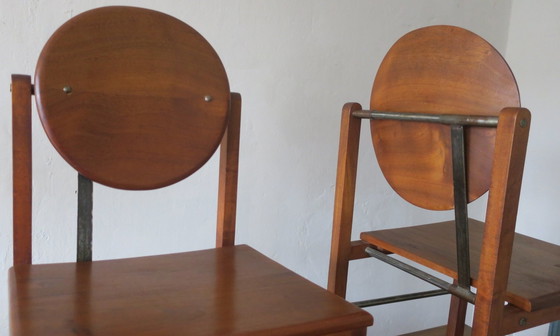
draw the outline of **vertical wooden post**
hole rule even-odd
[[[33,89],[31,82],[31,77],[26,75],[12,75],[12,117],[13,181],[13,259],[14,265],[21,264],[31,264],[32,258],[32,226],[32,153],[31,130],[31,97]]]
[[[337,171],[331,250],[328,283],[328,290],[342,297],[345,297],[346,291],[348,268],[351,251],[351,238],[355,191],[360,133],[361,119],[352,116],[352,111],[361,110],[360,104],[354,103],[348,103],[343,106],[342,115]]]
[[[230,112],[227,128],[220,147],[219,181],[218,200],[217,230],[216,239],[216,247],[233,246],[235,242],[236,208],[237,200],[238,164],[241,114],[241,95],[237,93],[231,93]]]
[[[519,108],[507,108],[501,111],[498,124],[490,190],[489,195],[485,229],[481,254],[472,335],[477,336],[483,335],[492,336],[500,335],[504,306],[505,294],[507,286],[521,184],[527,145],[530,121],[530,113],[527,109]]]
[[[446,330],[446,336],[463,336],[464,334],[466,314],[468,302],[454,295],[451,295],[451,299],[448,318],[448,322]],[[454,281],[454,285],[458,283],[457,281]]]

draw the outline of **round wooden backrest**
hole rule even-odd
[[[487,42],[473,33],[457,27],[447,26],[432,26],[413,31],[400,38],[390,49],[381,64],[373,85],[370,106],[372,110],[445,114],[498,115],[502,108],[520,106],[519,93],[513,74],[501,55]],[[450,209],[454,207],[450,138],[450,127],[436,124],[379,120],[371,122],[372,139],[378,161],[384,175],[394,190],[405,199],[413,204],[427,209],[438,210]],[[488,190],[490,183],[490,175],[496,128],[466,128],[466,152],[468,201],[473,201]]]
[[[104,7],[80,14],[60,27],[47,42],[38,61],[35,78],[35,91],[40,119],[51,142],[61,155],[79,172],[92,180],[112,187],[124,189],[154,189],[172,184],[190,175],[204,164],[216,150],[224,133],[229,111],[230,92],[226,72],[216,52],[202,36],[188,25],[170,16],[155,11],[130,7]]]

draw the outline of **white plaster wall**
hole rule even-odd
[[[184,20],[205,36],[221,56],[229,75],[231,88],[244,95],[240,163],[238,216],[238,243],[248,243],[279,262],[322,286],[326,286],[340,113],[341,106],[348,101],[357,101],[367,106],[372,82],[377,68],[385,52],[398,37],[415,28],[435,24],[450,24],[464,27],[481,35],[502,51],[506,51],[511,2],[502,0],[426,0],[422,1],[368,0],[263,1],[235,0],[186,1],[0,0],[0,211],[0,335],[7,334],[7,296],[6,275],[11,263],[11,128],[9,78],[11,73],[32,74],[40,49],[55,29],[71,17],[88,9],[106,5],[125,4],[160,10]],[[166,190],[132,193],[96,186],[94,196],[94,259],[101,259],[173,252],[212,247],[214,236],[217,160],[213,158],[209,165],[191,178]],[[36,135],[34,142],[34,262],[42,263],[74,260],[76,175],[50,147],[35,117],[33,128]],[[355,232],[386,226],[399,226],[411,221],[417,223],[449,217],[449,213],[427,214],[401,201],[388,187],[375,164],[371,147],[362,146]],[[369,332],[378,335],[393,335],[444,323],[448,298],[436,298],[372,309],[377,323]],[[351,301],[429,287],[372,260],[353,263],[348,296]],[[527,217],[535,207],[543,208],[541,222],[554,222],[553,213],[537,201],[537,192],[525,193],[521,216]],[[536,160],[549,160],[553,145],[544,141],[540,157],[529,156],[528,169],[536,180],[542,179],[536,172]],[[551,226],[547,232],[534,228],[534,232],[547,238],[557,230]],[[549,196],[559,195],[546,179],[541,187],[550,189]],[[532,55],[524,54],[516,57],[518,68]],[[472,214],[482,218],[481,205],[477,204]],[[368,133],[364,126],[364,144],[369,144]],[[513,57],[517,53],[512,46],[507,53]]]
[[[560,133],[558,129],[560,122],[560,2],[553,0],[544,0],[537,3],[520,0],[513,0],[512,6],[506,56],[515,75],[520,89],[522,104],[532,110],[532,124],[519,211],[517,231],[556,244],[560,244],[560,209],[558,205],[560,198]],[[547,325],[530,331],[526,335],[546,335]]]
[[[512,10],[506,56],[515,75],[520,89],[522,104],[532,110],[532,125],[524,179],[523,191],[518,221],[518,231],[549,241],[560,244],[560,210],[557,205],[560,198],[559,177],[560,165],[560,134],[557,129],[560,124],[560,61],[560,2],[553,0],[544,0],[537,6],[532,6],[526,1],[514,0]]]

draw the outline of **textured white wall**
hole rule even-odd
[[[11,265],[11,128],[9,78],[11,73],[32,74],[40,49],[55,29],[71,17],[88,9],[106,5],[125,4],[160,10],[187,22],[207,38],[221,56],[229,75],[232,90],[241,92],[244,100],[243,107],[238,206],[238,242],[250,244],[274,259],[322,286],[326,285],[340,114],[341,106],[348,101],[357,101],[367,106],[372,82],[381,58],[396,39],[412,29],[433,24],[449,24],[461,26],[478,33],[502,51],[506,49],[511,2],[495,0],[436,0],[414,1],[375,0],[258,1],[240,0],[182,1],[162,0],[156,1],[0,0],[0,206],[0,335],[7,335],[7,270]],[[217,160],[213,157],[208,167],[195,174],[191,179],[164,190],[134,193],[94,187],[94,258],[101,259],[173,252],[213,246]],[[35,117],[33,128],[36,135],[34,142],[34,263],[72,261],[75,253],[75,174],[50,147]],[[449,217],[449,213],[427,214],[399,200],[384,181],[375,164],[371,147],[362,146],[356,214],[356,232],[384,226],[399,226],[411,221],[417,223]],[[379,335],[392,335],[443,323],[446,318],[446,297],[372,309],[377,322],[370,332]],[[349,299],[354,300],[428,287],[421,283],[374,261],[369,260],[353,263]],[[540,196],[536,192],[527,194],[521,216],[526,216],[542,204],[526,199]],[[552,143],[543,140],[542,160],[551,160]],[[537,180],[536,165],[541,157],[529,156],[528,169]],[[552,211],[543,207],[542,222],[554,223]],[[558,230],[550,226],[548,232],[532,229],[546,238]],[[550,198],[556,190],[545,180],[541,187],[550,189]],[[517,57],[519,68],[532,54]],[[481,217],[480,205],[475,205],[473,215]],[[364,128],[364,145],[370,141]],[[356,270],[362,265],[371,265],[367,270]],[[508,55],[517,53],[512,46]]]
[[[517,230],[522,233],[560,245],[560,209],[558,205],[560,198],[560,133],[558,129],[560,122],[560,46],[560,2],[553,0],[539,1],[538,6],[532,5],[527,1],[513,0],[506,56],[516,77],[521,94],[521,103],[532,111],[532,123],[519,212]],[[526,333],[532,335],[546,335],[547,326],[544,326]]]
[[[519,231],[560,245],[560,210],[557,206],[560,196],[560,175],[560,156],[557,152],[560,148],[560,134],[557,129],[560,124],[560,93],[560,2],[553,0],[545,0],[538,6],[532,6],[525,1],[517,1],[513,2],[506,56],[515,75],[520,89],[522,104],[532,110],[532,125],[524,179],[523,192],[518,220]]]

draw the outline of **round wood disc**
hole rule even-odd
[[[390,49],[380,66],[373,85],[370,109],[384,111],[448,114],[491,115],[497,116],[503,107],[518,107],[520,103],[518,89],[512,72],[499,52],[483,39],[472,32],[453,26],[432,26],[413,31],[400,38]],[[371,130],[375,152],[382,171],[392,188],[406,200],[420,207],[435,210],[451,209],[454,205],[450,137],[450,127],[445,125],[379,120],[371,121]],[[468,127],[466,131],[466,152],[468,201],[475,200],[489,189],[495,134],[495,128]]]
[[[45,46],[40,56],[35,75],[35,91],[40,118],[47,135],[58,152],[79,172],[92,180],[112,187],[126,189],[151,189],[166,186],[187,177],[203,165],[215,151],[223,136],[228,116],[230,93],[226,72],[216,52],[202,36],[188,25],[170,16],[155,11],[130,7],[104,7],[83,13],[68,21],[55,32]]]

